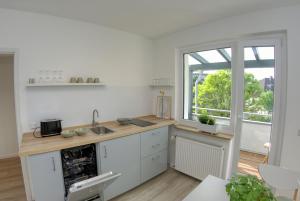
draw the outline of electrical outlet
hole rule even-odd
[[[297,137],[298,135],[300,138],[300,128],[297,133]]]

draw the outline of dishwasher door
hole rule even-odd
[[[109,172],[104,174],[103,174],[86,180],[75,183],[69,188],[69,192],[67,197],[67,201],[82,201],[95,200],[92,198],[94,198],[101,197],[96,200],[101,200],[103,190],[112,183],[119,177],[121,176],[121,173],[116,174],[116,173]]]

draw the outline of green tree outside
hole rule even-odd
[[[198,94],[197,101],[198,107],[222,110],[230,110],[231,106],[231,71],[227,70],[220,70],[215,73],[207,75],[203,83],[198,83]],[[244,101],[244,112],[249,112],[254,113],[263,112],[269,114],[271,114],[273,106],[273,91],[264,91],[258,80],[250,73],[245,73],[244,78],[245,82]],[[223,111],[212,111],[202,110],[197,113],[203,114],[207,113],[211,115],[216,116],[229,117],[231,113]],[[269,116],[255,115],[248,115],[247,119],[257,121],[270,122],[271,120]],[[195,92],[195,86],[193,90]]]

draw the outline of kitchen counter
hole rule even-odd
[[[170,120],[160,119],[152,115],[141,117],[137,118],[140,119],[151,122],[155,123],[157,124],[145,127],[141,127],[134,125],[129,125],[121,126],[118,122],[114,121],[99,123],[98,126],[104,126],[114,131],[114,132],[109,134],[103,135],[97,135],[91,131],[83,136],[76,136],[69,138],[65,138],[60,135],[56,136],[40,138],[35,138],[31,132],[23,134],[22,142],[19,151],[19,156],[23,157],[25,156],[50,152],[83,145],[87,144],[96,143],[126,136],[135,134],[162,127],[172,125],[176,123],[174,120]],[[91,127],[91,125],[85,125],[81,126],[70,127],[63,130],[65,130],[78,128],[83,127]]]

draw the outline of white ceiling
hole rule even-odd
[[[86,21],[142,35],[147,37],[154,38],[170,33],[211,21],[248,12],[265,9],[293,5],[300,2],[297,0],[0,0],[0,7],[40,13]]]

